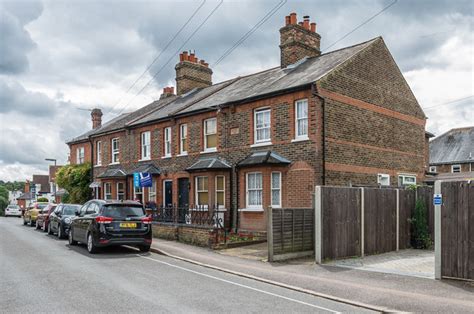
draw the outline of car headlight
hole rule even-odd
[[[65,218],[64,220],[66,224],[70,224],[71,222],[71,218]]]

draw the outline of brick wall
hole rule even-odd
[[[382,40],[380,39],[322,80],[318,85],[318,91],[326,100],[326,183],[330,185],[341,185],[354,184],[373,185],[377,184],[377,173],[390,174],[391,185],[398,185],[398,173],[416,174],[418,181],[422,181],[426,164],[425,119],[424,114]]]
[[[89,142],[83,142],[79,143],[69,144],[70,151],[69,162],[73,165],[77,163],[77,149],[83,147],[84,149],[84,162],[91,162],[91,146]]]
[[[454,164],[443,164],[439,165],[436,165],[436,172],[439,173],[451,173],[452,171],[452,165]],[[461,172],[465,172],[474,171],[474,163],[471,163],[471,167],[470,168],[470,163],[459,163],[461,166]]]
[[[152,227],[153,237],[158,238],[170,240],[176,240],[180,242],[191,244],[204,247],[208,247],[213,248],[217,244],[216,237],[216,232],[218,231],[213,230],[208,227],[190,226],[179,224],[161,223],[155,222]]]

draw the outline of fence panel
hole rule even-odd
[[[474,280],[474,184],[466,182],[443,182],[441,185],[441,192],[443,196],[443,204],[441,208],[441,275],[447,277],[466,279]]]
[[[352,256],[360,255],[360,226],[361,220],[360,206],[361,202],[360,195],[360,189],[355,188],[333,187],[322,187],[321,191],[322,205],[322,240],[323,246],[322,259]]]
[[[373,254],[393,251],[396,250],[396,209],[397,195],[395,189],[386,189],[364,188],[364,202],[365,206],[364,211],[364,240],[365,254]]]
[[[427,212],[427,219],[429,231],[430,236],[433,241],[434,239],[434,215],[433,194],[433,187],[430,187],[426,186],[424,187],[419,187],[417,190],[417,198],[422,199],[424,202],[426,206]]]
[[[415,205],[415,198],[416,194],[414,190],[399,190],[399,198],[400,196],[399,205],[399,249],[405,249],[411,247],[411,226],[410,221]]]
[[[273,254],[276,255],[290,253],[309,251],[312,251],[314,247],[314,209],[280,209],[272,208],[272,214]]]

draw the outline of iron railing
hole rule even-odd
[[[158,206],[155,208],[151,208],[153,221],[191,225],[196,226],[206,226],[218,229],[224,229],[226,210],[221,209],[218,205],[213,206],[209,205],[177,206],[173,205],[167,206]]]

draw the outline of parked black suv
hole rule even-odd
[[[84,204],[71,222],[69,236],[69,245],[75,245],[79,242],[86,243],[88,252],[92,254],[97,252],[98,248],[107,246],[124,245],[136,246],[143,252],[149,251],[152,241],[151,217],[147,217],[142,204],[132,201],[115,201],[91,200]]]
[[[57,234],[58,238],[62,239],[67,237],[69,232],[70,226],[72,220],[75,216],[76,211],[80,211],[81,205],[77,204],[59,204],[54,211],[50,214],[49,218],[48,229],[47,227],[48,234]]]

